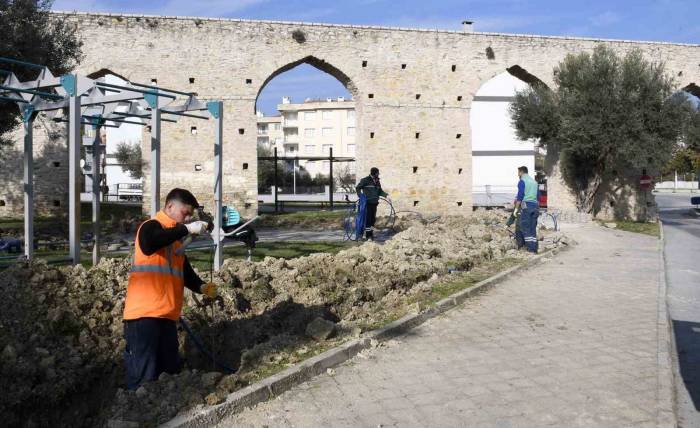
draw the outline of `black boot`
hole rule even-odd
[[[370,241],[374,241],[373,230],[367,230],[366,233],[366,240]]]

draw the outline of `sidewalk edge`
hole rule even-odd
[[[660,219],[658,222],[660,231],[658,244],[659,262],[659,273],[657,303],[658,310],[657,317],[657,363],[658,367],[657,380],[657,398],[659,407],[657,411],[657,427],[678,427],[676,408],[675,375],[678,362],[676,351],[674,335],[672,329],[672,324],[668,307],[667,290],[665,244],[665,239],[663,231],[663,224]]]

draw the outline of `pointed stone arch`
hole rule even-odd
[[[312,66],[320,71],[327,73],[342,83],[351,94],[355,100],[359,100],[357,87],[350,77],[338,68],[322,59],[310,55],[296,61],[290,62],[279,68],[267,77],[258,90],[256,96],[254,106],[254,112],[257,111],[257,101],[260,95],[270,81],[281,74],[294,68],[302,64],[307,64]]]

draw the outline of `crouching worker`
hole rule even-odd
[[[360,196],[361,192],[365,194],[366,200],[365,227],[365,236],[367,240],[374,240],[373,228],[376,221],[376,213],[379,202],[379,198],[389,196],[382,189],[379,177],[379,169],[373,166],[370,171],[370,175],[364,178],[357,184],[356,189],[358,197]]]
[[[212,297],[216,297],[216,286],[211,283],[205,285],[195,272],[183,252],[177,251],[182,245],[182,239],[189,235],[198,235],[206,229],[207,223],[203,221],[192,221],[193,212],[199,205],[193,194],[186,190],[175,188],[167,195],[164,208],[153,217],[140,225],[136,235],[134,256],[128,284],[124,311],[125,361],[128,389],[136,389],[144,382],[155,380],[162,373],[177,373],[180,369],[176,323],[182,313],[184,286],[196,293],[202,293]]]

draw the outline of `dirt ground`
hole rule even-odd
[[[332,254],[320,253],[288,260],[268,257],[258,263],[228,258],[214,280],[220,285],[220,299],[198,303],[188,292],[184,317],[204,346],[216,355],[216,359],[237,371],[231,374],[202,353],[185,331],[179,331],[184,368],[178,375],[163,374],[159,380],[145,384],[136,391],[125,391],[124,386],[122,313],[130,263],[129,259],[106,259],[88,271],[83,266],[54,268],[41,263],[19,264],[0,272],[0,291],[5,307],[0,313],[0,412],[9,426],[37,426],[69,424],[73,426],[99,426],[109,421],[136,426],[163,423],[182,411],[221,402],[231,392],[366,331],[375,328],[430,301],[452,271],[471,272],[508,261],[524,260],[528,255],[515,249],[511,236],[504,228],[505,215],[497,212],[477,212],[469,218],[445,218],[429,223],[416,219],[401,220],[404,231],[382,245],[367,243]],[[565,235],[551,234],[542,246],[551,247],[567,243]]]

